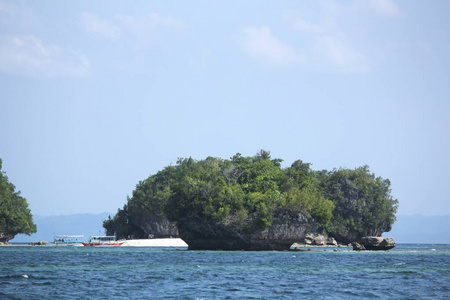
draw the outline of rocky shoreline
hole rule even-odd
[[[311,249],[333,249],[333,251],[339,251],[338,248],[351,248],[355,251],[365,251],[369,250],[374,251],[386,251],[391,249],[395,247],[395,242],[393,238],[375,237],[366,237],[362,238],[360,242],[354,242],[350,244],[340,244],[336,242],[333,238],[328,238],[326,244],[324,241],[324,237],[320,235],[314,236],[313,234],[309,234],[305,241],[293,243],[288,250],[291,251],[314,251]],[[26,244],[12,244],[8,242],[0,242],[0,246],[44,246],[48,243],[40,241],[41,242],[37,242]],[[181,246],[188,247],[183,241]],[[177,238],[172,240],[178,240],[182,241],[181,239]],[[143,246],[139,244],[133,246]]]
[[[242,230],[236,223],[235,219],[230,216],[226,223],[218,224],[207,219],[189,216],[172,223],[164,216],[148,216],[139,220],[136,224],[145,231],[145,236],[151,235],[157,238],[164,238],[168,237],[179,238],[186,242],[189,250],[215,250],[278,251],[301,250],[312,247],[352,247],[355,251],[370,250],[388,250],[395,247],[394,239],[374,236],[358,237],[350,231],[345,238],[332,232],[327,233],[320,229],[318,224],[299,213],[294,214],[285,210],[277,212],[271,226],[263,229],[254,228],[248,231]],[[39,241],[28,245],[36,246],[45,245],[45,241]],[[8,241],[1,241],[0,245],[9,245]]]
[[[352,242],[353,250],[357,251],[370,250],[389,250],[395,247],[396,246],[395,242],[393,238],[377,237],[364,237],[358,242]]]
[[[307,234],[304,240],[300,242],[292,244],[290,250],[301,250],[313,248],[339,248],[343,247],[347,248],[351,248],[356,251],[372,250],[373,251],[384,251],[392,249],[396,246],[395,242],[393,238],[377,237],[365,237],[361,238],[358,242],[353,242],[349,244],[341,244],[337,243],[335,239],[331,237],[326,238],[322,235],[318,234]]]
[[[360,237],[352,233],[344,237],[337,235],[333,238],[333,233],[328,233],[328,237],[322,234],[318,224],[299,213],[293,214],[286,211],[280,211],[275,215],[272,225],[264,229],[256,229],[246,232],[239,229],[231,215],[224,224],[218,224],[204,218],[189,216],[172,223],[164,216],[149,216],[134,221],[147,235],[151,234],[158,238],[170,236],[184,240],[189,246],[189,250],[213,250],[279,251],[300,250],[306,247],[351,247],[355,250],[389,250],[396,246],[392,238],[372,237]]]

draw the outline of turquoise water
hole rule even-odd
[[[147,248],[133,248],[117,247],[105,248],[83,247],[0,247],[0,299],[191,299],[297,299],[301,298],[340,299],[378,298],[397,299],[450,299],[450,245],[408,245],[404,244],[388,252],[356,252],[342,249],[336,252],[331,249],[306,252],[241,252],[162,250]]]

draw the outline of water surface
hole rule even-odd
[[[405,244],[388,251],[378,252],[370,251],[360,252],[338,249],[319,249],[308,252],[253,252],[191,251],[126,247],[97,248],[93,247],[0,247],[0,299],[88,299],[277,299],[308,298],[332,299],[341,298],[450,299],[450,245],[409,245]]]

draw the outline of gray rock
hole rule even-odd
[[[333,237],[328,237],[330,238],[327,238],[326,244],[332,246],[336,246],[338,245],[336,241]]]
[[[364,246],[366,250],[388,250],[393,248],[396,246],[395,242],[393,238],[377,237],[370,236],[368,237],[362,237],[359,243]]]
[[[49,242],[45,241],[39,241],[37,242],[33,242],[29,243],[29,245],[36,246],[43,246],[47,244]]]
[[[299,243],[295,243],[290,246],[290,250],[299,250],[306,245]]]
[[[353,245],[353,250],[358,251],[366,250],[366,248],[362,245],[356,242],[351,243],[352,247]]]
[[[316,236],[313,242],[313,245],[320,246],[325,246],[326,244],[326,239],[322,234],[321,236],[320,234]]]
[[[9,240],[13,239],[15,236],[16,235],[5,233],[1,233],[0,231],[0,242],[7,244],[8,244]]]
[[[323,235],[315,233],[307,233],[304,240],[305,244],[309,245],[318,246],[323,246],[327,244],[326,239]]]

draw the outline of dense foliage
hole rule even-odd
[[[179,158],[176,165],[167,167],[138,184],[122,210],[120,209],[114,218],[110,218],[103,223],[109,233],[115,232],[121,237],[137,232],[132,220],[150,215],[167,216],[172,222],[191,216],[208,219],[213,222],[229,224],[244,232],[250,232],[256,229],[264,229],[272,224],[275,213],[282,210],[294,213],[301,213],[311,220],[315,220],[324,231],[335,230],[344,233],[351,231],[357,231],[363,234],[388,231],[395,220],[397,201],[390,196],[390,182],[374,176],[366,166],[355,170],[342,169],[331,171],[312,171],[309,164],[297,159],[289,168],[281,168],[282,159],[272,159],[269,152],[262,150],[253,157],[244,157],[238,153],[229,160],[211,157],[198,161],[191,158]]]
[[[368,236],[378,236],[387,231],[390,231],[395,220],[395,215],[398,205],[398,201],[392,198],[390,194],[390,181],[374,175],[369,170],[368,166],[364,166],[354,170],[344,169],[333,170],[332,172],[323,172],[319,175],[325,196],[332,200],[336,206],[333,213],[333,217],[328,227],[330,231],[342,236],[346,236],[350,232],[356,232]]]
[[[2,161],[0,158],[0,234],[16,235],[20,233],[29,234],[36,232],[36,226],[33,222],[32,215],[29,209],[26,199],[20,196],[20,192],[15,192],[15,186],[8,181],[8,178],[2,170]]]

